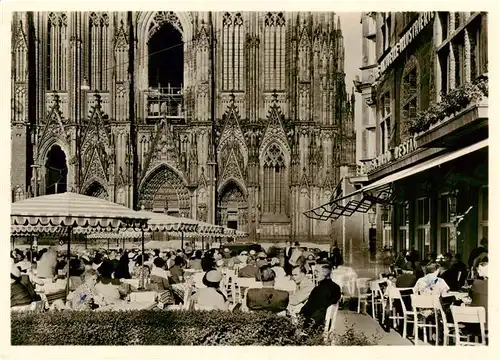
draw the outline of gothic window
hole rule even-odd
[[[239,13],[233,16],[229,13],[225,13],[223,20],[223,90],[228,91],[243,91],[244,50],[244,32],[242,15]]]
[[[59,13],[51,12],[48,16],[48,59],[48,82],[49,90],[65,90],[66,86],[67,66],[64,61],[67,59],[67,31],[68,21],[66,13]]]
[[[27,48],[26,37],[24,33],[23,27],[23,23],[20,21],[13,26],[14,36],[13,40],[14,58],[14,62],[15,66],[13,70],[14,70],[14,82],[25,82],[27,77],[27,60],[26,56],[27,52]]]
[[[301,36],[299,47],[298,61],[299,73],[299,81],[309,81],[309,75],[310,61],[309,57],[310,53],[310,42],[309,37],[306,30],[304,30]]]
[[[106,69],[108,64],[108,38],[109,18],[106,13],[99,13],[93,12],[90,14],[89,29],[89,53],[90,85],[92,89],[96,89],[103,90],[107,89],[107,73]]]
[[[284,155],[280,148],[277,144],[272,144],[268,149],[263,159],[263,212],[266,214],[286,214],[286,210],[288,201],[288,191],[287,170]]]
[[[285,86],[285,19],[283,13],[267,13],[264,24],[264,87],[266,91],[283,90]]]
[[[410,120],[415,117],[419,108],[419,100],[420,96],[419,87],[419,78],[420,74],[417,60],[413,55],[408,61],[403,72],[401,87],[401,94],[400,98],[401,104],[401,141],[405,140],[407,136],[407,126]]]

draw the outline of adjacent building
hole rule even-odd
[[[361,23],[363,32],[361,77],[354,82],[362,98],[362,110],[358,135],[359,165],[356,176],[350,178],[351,191],[323,205],[324,214],[332,218],[362,214],[368,227],[362,227],[369,250],[374,253],[385,247],[390,247],[397,251],[417,249],[423,258],[430,253],[460,253],[466,258],[482,239],[488,236],[488,37],[487,29],[488,14],[480,12],[363,12]]]
[[[301,213],[330,199],[341,179],[341,167],[355,167],[354,96],[346,93],[344,78],[344,46],[339,17],[332,13],[290,12],[36,12],[14,13],[12,25],[12,163],[11,180],[13,201],[32,196],[69,191],[105,198],[127,206],[200,219],[248,232],[251,240],[302,240],[331,241],[333,225],[306,217]]]

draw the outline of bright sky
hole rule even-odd
[[[338,12],[337,14],[340,18],[341,24],[341,28],[344,39],[345,54],[344,65],[346,76],[346,85],[347,91],[350,95],[355,76],[360,73],[359,68],[361,65],[361,56],[362,51],[361,46],[361,38],[362,30],[360,21],[361,13],[359,12]]]

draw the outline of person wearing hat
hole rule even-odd
[[[243,278],[255,278],[258,272],[258,267],[256,266],[256,262],[253,258],[249,258],[247,265],[240,269],[238,273],[238,277]]]
[[[222,281],[222,276],[220,272],[216,270],[211,270],[206,272],[204,276],[202,281],[206,288],[199,288],[194,296],[194,303],[196,309],[205,310],[228,310],[229,305],[226,296],[220,288],[220,285]]]
[[[413,270],[414,270],[412,265],[411,262],[407,262],[402,266],[401,271],[402,269],[402,274],[397,277],[396,282],[396,287],[399,288],[413,288],[417,282],[417,278]]]
[[[267,256],[265,252],[259,252],[257,256],[258,258],[258,260],[256,262],[257,267],[259,268],[263,266],[267,266],[268,265]]]

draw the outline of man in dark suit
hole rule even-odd
[[[292,245],[293,243],[294,242],[290,241],[289,240],[288,245],[285,249],[284,260],[284,268],[286,275],[289,275],[290,277],[292,270],[293,266],[289,263],[289,261],[292,255],[294,249]]]
[[[249,289],[246,298],[246,304],[248,309],[254,311],[260,311],[262,310],[277,313],[284,311],[287,307],[289,302],[289,293],[286,291],[274,289],[275,272],[268,266],[265,266],[258,269],[256,280],[262,282],[262,288],[258,289]]]
[[[301,309],[300,314],[305,318],[307,322],[314,326],[320,326],[324,324],[326,312],[329,306],[338,303],[341,297],[341,287],[331,280],[330,276],[332,268],[328,265],[325,264],[320,266],[318,274],[318,284],[312,291],[306,303]]]
[[[247,265],[239,270],[238,275],[238,277],[243,278],[254,278],[257,276],[258,270],[255,259],[251,258],[250,258]]]
[[[402,269],[401,269],[403,273],[397,277],[396,282],[396,287],[399,288],[413,288],[417,282],[417,278],[415,274],[414,275],[413,267],[411,263],[412,262],[406,262],[402,267]]]

